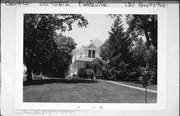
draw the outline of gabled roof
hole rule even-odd
[[[104,43],[102,41],[96,38],[95,40],[94,38],[94,40],[90,42],[91,43],[86,46],[89,47],[93,44],[93,45],[98,48]]]
[[[96,48],[96,46],[92,43],[87,47],[92,48]]]
[[[73,51],[74,53],[77,52],[82,48],[86,48],[93,47],[98,48],[102,46],[103,44],[104,43],[100,40],[96,38],[97,39],[95,39],[92,41],[86,46],[82,45],[82,46],[77,48],[74,50]]]

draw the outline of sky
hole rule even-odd
[[[103,42],[107,39],[109,38],[109,33],[108,33],[110,30],[113,23],[114,19],[113,20],[110,16],[109,18],[106,14],[81,14],[88,20],[88,24],[89,23],[87,27],[84,27],[80,28],[74,23],[71,31],[66,31],[65,33],[61,33],[66,36],[72,37],[77,44],[77,47],[79,47],[83,45],[88,45],[90,42],[90,40],[93,40],[97,38],[98,39],[102,41]]]

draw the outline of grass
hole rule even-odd
[[[42,80],[34,81],[31,83],[24,83],[23,94],[23,101],[26,102],[50,102],[69,103],[144,103],[145,100],[144,91],[134,89],[126,87],[113,84],[108,82],[95,80],[76,80],[56,79],[49,79],[45,80]],[[157,98],[157,94],[155,93],[148,92],[148,103],[156,103]]]

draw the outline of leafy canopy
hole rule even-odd
[[[79,27],[86,27],[88,24],[88,22],[82,15],[78,14],[24,14],[24,52],[23,50],[24,58],[24,63],[27,67],[27,77],[31,78],[32,71],[33,72],[47,72],[52,64],[51,62],[62,52],[64,52],[68,53],[68,55],[64,55],[65,58],[66,56],[68,60],[70,56],[68,52],[75,48],[75,44],[72,40],[72,38],[67,37],[67,38],[62,36],[61,38],[65,38],[63,39],[57,40],[56,30],[60,30],[62,32],[69,30],[68,31],[72,30],[72,25],[75,21]],[[60,44],[60,42],[58,42],[66,39],[68,40]],[[63,47],[63,49],[60,48]]]

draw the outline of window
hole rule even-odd
[[[95,50],[93,50],[92,53],[92,57],[95,58]]]
[[[88,50],[88,57],[91,58],[95,58],[95,50]]]
[[[88,57],[91,57],[91,50],[88,50]]]

